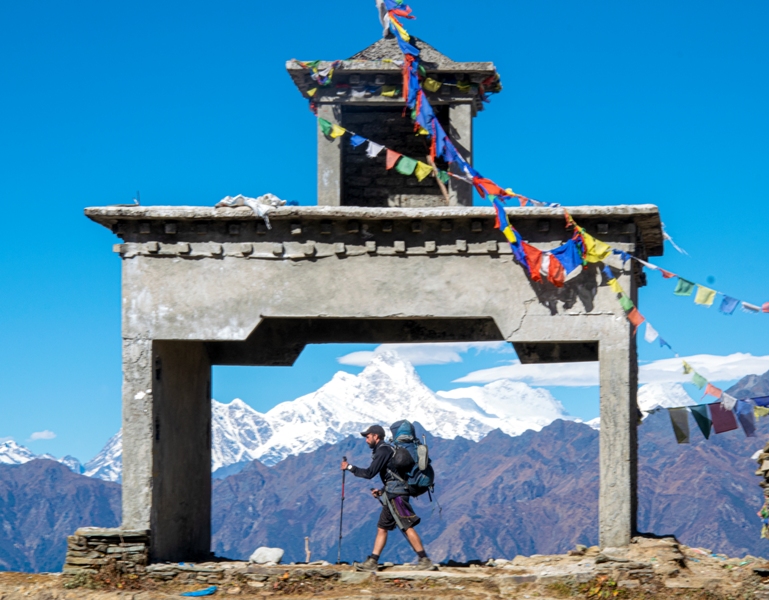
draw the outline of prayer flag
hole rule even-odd
[[[730,410],[724,410],[720,403],[716,402],[707,405],[710,411],[711,419],[715,433],[718,434],[733,430],[738,427],[734,413]]]
[[[707,380],[699,374],[695,372],[692,377],[692,383],[698,387],[700,389],[701,389],[706,386],[707,382]]]
[[[502,231],[507,239],[511,244],[515,244],[517,241],[517,239],[513,230],[509,224],[502,230]]]
[[[604,265],[602,272],[607,282],[607,285],[610,280],[616,279],[615,275],[611,268],[607,265]]]
[[[690,407],[691,412],[697,424],[705,439],[709,439],[710,434],[711,432],[712,422],[708,415],[708,409],[707,405],[698,405]]]
[[[419,181],[422,181],[424,178],[433,173],[433,167],[423,162],[418,161],[415,169],[415,175]]]
[[[677,276],[673,273],[660,268],[659,270],[664,278],[668,279],[672,278]]]
[[[610,288],[614,292],[618,294],[624,294],[624,292],[619,283],[616,279],[612,279],[607,282]]]
[[[386,158],[386,169],[392,169],[395,165],[398,160],[402,155],[394,151],[387,149]]]
[[[755,406],[754,409],[754,413],[755,417],[760,418],[769,415],[769,408],[761,406]]]
[[[619,299],[620,304],[625,311],[628,312],[634,309],[634,304],[628,296],[623,293]]]
[[[742,309],[746,312],[753,313],[757,313],[761,310],[760,309],[759,307],[743,301],[741,304],[742,304]]]
[[[543,254],[540,250],[524,241],[521,243],[528,263],[530,275],[533,281],[541,282],[541,276],[540,272]]]
[[[495,227],[503,231],[509,224],[505,211],[504,205],[495,197],[492,199],[492,203],[495,209],[496,219],[495,223]]]
[[[645,320],[645,319],[636,308],[632,308],[632,310],[626,314],[628,319],[635,327],[634,334],[637,329]]]
[[[345,129],[340,126],[336,124],[333,124],[329,136],[333,139],[335,139],[345,134],[346,133],[346,129]]]
[[[704,395],[709,395],[713,396],[718,399],[720,399],[723,392],[718,388],[707,382]]]
[[[486,198],[486,194],[506,196],[506,191],[489,179],[481,177],[477,175],[473,177],[473,184],[482,198]]]
[[[692,367],[684,360],[682,360],[683,366],[683,373],[686,374],[693,373],[694,371]]]
[[[307,90],[307,95],[311,97],[313,97],[317,92],[318,87],[314,87]]]
[[[565,274],[564,267],[556,257],[551,254],[548,254],[549,259],[548,264],[547,277],[548,281],[556,287],[563,287],[565,280]]]
[[[368,140],[365,138],[356,134],[353,134],[350,139],[350,142],[353,147],[357,147],[361,145]]]
[[[716,295],[716,291],[697,284],[697,291],[694,302],[697,304],[703,305],[709,307],[713,304]]]
[[[619,255],[623,263],[623,265],[633,257],[628,253],[622,250],[614,249],[613,248],[612,253],[615,255]]]
[[[428,77],[424,79],[422,84],[423,88],[430,92],[436,92],[442,87],[442,83],[434,79]]]
[[[762,304],[762,312],[769,313],[769,302]]]
[[[738,400],[735,409],[735,413],[739,422],[742,427],[746,437],[756,437],[756,428],[755,419],[752,406],[749,403],[742,400]]]
[[[725,295],[718,310],[727,315],[732,315],[734,312],[739,302],[739,300],[726,296]]]
[[[397,164],[395,168],[396,171],[403,175],[411,175],[414,171],[417,164],[416,160],[406,156],[402,156],[400,160]]]
[[[602,262],[611,252],[611,247],[607,244],[594,238],[583,231],[581,232],[586,248],[585,260],[590,263]]]
[[[329,136],[332,130],[332,124],[327,120],[322,118],[318,118],[319,126],[324,136]]]
[[[721,404],[724,409],[728,411],[732,411],[736,405],[737,399],[727,393],[723,393],[721,397]]]
[[[564,270],[567,275],[577,268],[582,266],[582,260],[576,243],[574,239],[567,240],[567,242],[551,251],[550,254],[558,259],[563,266]]]
[[[672,427],[678,444],[689,443],[690,439],[688,416],[688,412],[686,408],[668,408],[668,411]]]
[[[659,337],[659,341],[660,347],[666,347],[672,350],[672,348],[663,338]]]
[[[674,291],[674,294],[680,296],[690,296],[692,293],[695,284],[684,279],[679,277],[677,285]]]
[[[769,407],[769,396],[763,396],[759,397],[755,397],[751,399],[757,406],[768,407]]]
[[[369,140],[366,152],[368,157],[373,158],[377,156],[384,148],[384,146]]]
[[[654,329],[648,321],[647,322],[646,328],[644,336],[645,341],[649,343],[653,343],[659,336],[658,332]]]
[[[400,91],[396,86],[388,85],[384,85],[381,89],[381,95],[388,97],[395,97],[400,95]]]
[[[438,173],[438,177],[441,182],[445,184],[443,185],[448,185],[449,181],[449,176],[448,172],[443,170],[439,170]]]

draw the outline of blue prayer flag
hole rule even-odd
[[[729,315],[733,314],[739,303],[739,300],[726,296],[725,295],[718,310],[724,314]]]
[[[353,134],[350,139],[350,142],[353,147],[355,147],[359,146],[368,140],[356,134]]]
[[[758,406],[769,407],[769,396],[762,396],[760,397],[756,397],[752,398],[753,402]]]
[[[658,337],[659,341],[660,347],[666,347],[672,350],[672,348],[662,337]]]
[[[738,400],[734,411],[745,433],[746,437],[755,437],[756,426],[753,408],[749,403],[742,400]]]
[[[573,239],[571,239],[559,247],[549,252],[560,261],[564,268],[565,273],[567,274],[573,271],[577,267],[582,265],[582,258],[577,245]]]

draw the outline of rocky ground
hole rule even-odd
[[[345,565],[335,566],[322,564],[262,566],[240,562],[182,563],[151,565],[143,577],[133,576],[122,577],[107,573],[81,575],[0,573],[0,600],[39,598],[46,600],[149,600],[178,597],[181,593],[216,586],[214,597],[268,598],[377,599],[384,600],[450,598],[486,599],[515,598],[544,600],[570,598],[606,599],[681,598],[710,600],[745,599],[769,600],[769,562],[752,557],[734,558],[713,554],[706,549],[686,547],[669,538],[636,538],[629,547],[604,549],[579,547],[566,555],[518,556],[511,560],[496,559],[484,564],[442,565],[438,571],[417,571],[407,565],[386,565],[376,574],[360,573]]]

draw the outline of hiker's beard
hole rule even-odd
[[[371,441],[367,441],[367,443],[371,449],[374,449],[375,447],[379,442],[379,440],[377,439],[372,439]]]

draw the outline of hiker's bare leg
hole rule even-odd
[[[421,540],[418,534],[415,529],[412,527],[405,531],[407,537],[412,547],[416,552],[420,552],[424,550]]]
[[[388,536],[388,531],[381,528],[377,528],[377,533],[374,545],[373,554],[381,555],[384,548],[386,544]]]

